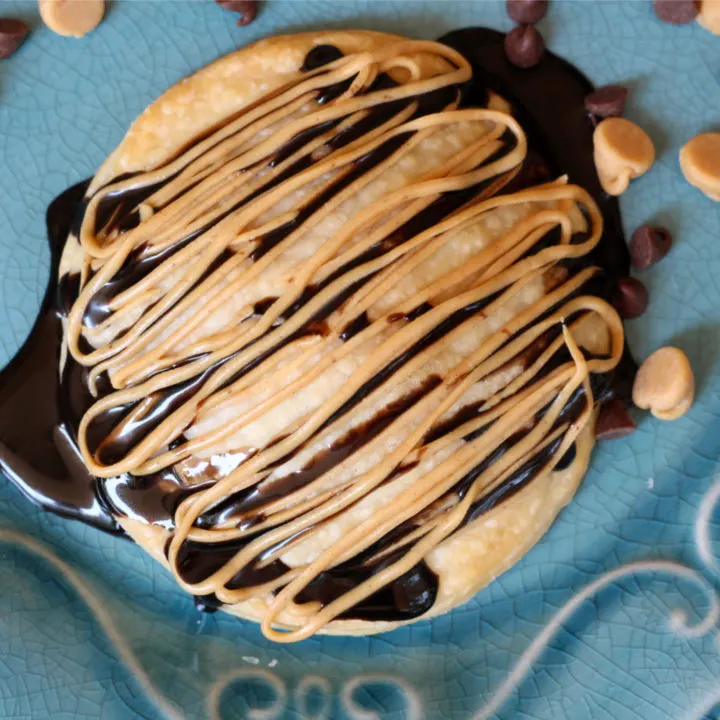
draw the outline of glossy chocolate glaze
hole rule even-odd
[[[119,528],[109,509],[98,494],[96,481],[85,468],[75,444],[75,432],[65,421],[66,400],[60,386],[58,364],[60,353],[61,329],[59,313],[68,306],[68,295],[78,290],[66,282],[58,289],[57,278],[60,255],[72,222],[88,183],[84,182],[72,187],[53,201],[46,214],[51,253],[50,281],[36,322],[28,339],[15,357],[0,375],[0,469],[30,500],[53,512],[78,519],[111,532],[118,532]]]
[[[69,359],[59,382],[60,320],[69,310],[79,290],[78,277],[66,276],[57,282],[58,263],[67,234],[84,210],[85,182],[63,193],[48,209],[48,232],[52,254],[50,284],[38,319],[26,344],[0,376],[0,467],[28,498],[50,511],[79,519],[111,532],[120,532],[114,517],[124,515],[173,529],[172,517],[178,502],[199,487],[188,488],[171,468],[147,477],[124,476],[110,480],[94,479],[85,469],[75,445],[75,427],[90,403],[85,370]],[[441,40],[464,54],[473,65],[474,79],[469,85],[426,94],[419,99],[418,115],[441,111],[461,91],[464,106],[484,106],[489,88],[509,99],[528,136],[530,150],[522,171],[504,190],[509,191],[540,182],[564,172],[593,195],[605,218],[605,234],[591,260],[603,267],[609,280],[628,273],[629,261],[616,200],[607,196],[599,186],[592,159],[592,129],[582,102],[593,86],[575,67],[550,53],[532,70],[519,70],[505,60],[502,34],[479,28],[452,32]],[[346,458],[421,397],[413,393],[369,422],[363,432],[341,440],[316,463],[284,479],[232,496],[197,521],[200,526],[236,519],[244,528],[262,522],[262,505],[306,484]],[[373,620],[405,620],[420,616],[432,608],[437,592],[437,578],[423,561],[342,616]],[[96,421],[97,448],[107,463],[121,456],[156,425],[205,377],[204,373],[187,382],[193,387],[177,387],[158,393],[155,406],[144,422],[125,429],[120,422],[130,407]],[[416,527],[408,521],[363,554],[318,576],[295,600],[330,602],[406,552],[409,545],[376,562],[371,554]],[[443,197],[353,263],[366,262],[441,220],[484,189],[479,186]],[[107,318],[110,299],[155,268],[165,258],[146,254],[140,248],[89,305],[84,321],[91,327]],[[241,541],[221,544],[184,543],[178,568],[185,579],[195,581],[208,577],[254,537],[252,532]],[[549,462],[557,446],[551,443],[491,493],[475,502],[465,522],[478,517],[525,486]],[[415,354],[485,306],[492,298],[455,314],[383,370],[329,420],[328,424],[359,402]],[[97,226],[112,224],[125,230],[138,221],[132,209],[139,198],[155,188],[146,188],[108,199],[100,209]],[[229,588],[247,587],[282,576],[288,568],[279,559],[264,563],[261,556],[228,583]],[[340,148],[399,112],[408,101],[377,106],[363,121],[334,137],[332,145]],[[330,189],[330,195],[398,149],[408,138],[400,135],[358,161],[352,173]],[[315,70],[342,56],[338,49],[328,45],[315,47],[304,60],[303,71]],[[330,123],[295,136],[272,161],[279,164],[330,127]],[[463,495],[475,477],[519,439],[512,436],[459,482],[453,493]],[[614,391],[626,395],[635,368],[628,354],[612,379]],[[299,219],[263,237],[254,254],[259,258],[303,221]],[[557,424],[570,421],[584,408],[585,396],[579,391],[568,404]],[[434,429],[438,438],[472,417],[475,408],[464,408],[461,414]],[[322,320],[345,298],[337,298],[311,321],[301,332],[322,332]],[[348,324],[342,336],[345,341],[367,326],[367,316],[361,315]],[[325,88],[317,99],[326,103],[346,89],[347,82]],[[312,288],[283,314],[287,318],[320,290]],[[306,167],[304,158],[270,182],[275,184]],[[195,599],[199,607],[211,610],[219,605],[213,595]],[[162,252],[170,255],[194,239],[196,232]],[[268,311],[275,297],[256,305],[258,315]],[[386,75],[378,77],[375,89],[393,84]],[[431,308],[426,303],[408,316],[412,320]],[[559,463],[567,466],[575,455],[572,447]],[[229,257],[224,255],[206,270],[205,277]]]

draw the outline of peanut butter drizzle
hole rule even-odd
[[[614,371],[623,353],[623,327],[616,313],[603,299],[582,293],[600,272],[595,266],[576,267],[600,242],[604,221],[591,195],[563,178],[530,187],[523,180],[528,141],[514,117],[488,108],[460,109],[462,87],[472,75],[462,55],[438,43],[402,41],[375,52],[341,57],[298,74],[296,81],[255,105],[160,168],[87,191],[82,219],[68,239],[80,247],[79,293],[68,313],[63,336],[71,361],[87,368],[89,387],[96,397],[79,422],[77,441],[86,468],[99,479],[167,473],[195,457],[207,455],[350,359],[362,358],[342,385],[262,446],[247,449],[235,468],[197,487],[176,505],[166,552],[168,564],[184,590],[231,604],[254,598],[264,609],[262,632],[280,643],[306,638],[420,566],[429,552],[460,527],[478,506],[532,466],[534,477],[552,472],[593,417],[593,377]],[[363,206],[312,247],[312,232],[322,233],[334,215],[428,142],[462,130],[463,143],[456,152]],[[514,209],[519,216],[510,228],[455,267],[395,300],[392,294],[465,230]],[[389,501],[306,562],[291,567],[282,558],[384,487],[397,487]],[[212,332],[202,332],[224,307],[266,280],[281,263],[286,269],[277,295],[236,308],[233,318]],[[319,578],[356,562],[359,581],[328,599],[315,599]],[[428,369],[479,323],[487,330],[478,345],[438,373]],[[188,549],[206,547],[221,560],[200,574],[187,571]],[[607,344],[601,354],[582,349],[588,323],[604,328]],[[327,448],[299,470],[282,470],[320,444]],[[246,403],[249,411],[212,426],[218,412]],[[473,405],[467,398],[483,383],[491,390]],[[472,406],[468,421],[450,421]],[[358,466],[358,453],[377,460]],[[351,422],[339,438],[334,429]]]

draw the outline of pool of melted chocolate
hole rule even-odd
[[[70,359],[59,372],[61,324],[79,291],[76,275],[57,280],[59,261],[69,231],[82,217],[87,180],[69,189],[52,202],[46,216],[52,260],[48,288],[36,322],[26,343],[0,375],[0,469],[28,498],[45,509],[95,526],[105,531],[122,534],[115,516],[127,516],[172,529],[174,509],[184,497],[204,486],[186,487],[171,468],[143,478],[127,475],[103,481],[88,474],[76,445],[76,427],[92,399],[87,387],[87,371]],[[502,34],[482,27],[455,31],[440,39],[460,52],[472,63],[474,78],[468,85],[453,91],[462,93],[462,107],[485,106],[489,89],[508,99],[528,136],[529,152],[522,171],[506,189],[516,190],[564,173],[591,193],[604,215],[604,238],[585,262],[599,264],[606,276],[592,290],[606,296],[615,279],[628,273],[629,261],[617,200],[606,195],[599,185],[592,158],[592,124],[584,108],[584,98],[593,86],[573,65],[548,52],[537,67],[524,71],[511,65],[505,57]],[[428,612],[435,600],[438,579],[423,561],[342,616],[369,620],[408,620]],[[310,467],[265,488],[259,486],[244,496],[233,497],[200,520],[201,525],[261,507],[266,502],[305,483],[349,455],[367,439],[353,436],[328,451],[320,466]],[[320,574],[296,600],[329,602],[396,559],[395,552],[374,563],[357,558]],[[254,537],[250,534],[241,544],[196,546],[187,541],[181,550],[180,572],[193,582],[208,576]],[[481,190],[477,187],[444,196],[360,261],[364,262],[443,218]],[[530,460],[489,496],[478,499],[465,522],[481,515],[525,486],[548,462],[556,449],[552,445]],[[243,587],[278,577],[288,569],[278,560],[262,565],[259,560],[230,581],[228,587]],[[129,279],[119,274],[88,308],[87,324],[101,322],[107,313],[107,303]],[[601,395],[627,395],[635,367],[628,352]],[[337,136],[334,143],[345,144],[380,124],[398,108],[381,107],[364,122]],[[308,54],[302,69],[313,70],[341,56],[333,46],[319,46]],[[157,398],[157,412],[149,413],[148,425],[136,431],[144,433],[161,420],[185,389],[173,388],[174,395]],[[438,112],[451,99],[447,90],[422,96],[418,113]],[[406,352],[349,402],[358,402],[413,355]],[[105,451],[111,459],[121,456],[138,439],[111,435]],[[382,146],[358,162],[354,174],[364,173],[394,149]],[[160,259],[138,255],[125,269],[127,274],[148,273]],[[283,227],[266,236],[256,252],[258,258],[293,229]],[[291,140],[278,157],[287,157],[325,127]],[[577,393],[564,412],[564,419],[577,416],[586,398]],[[460,494],[487,465],[486,460],[460,481],[455,491]],[[116,208],[101,208],[102,223],[121,207],[132,208],[132,198],[120,197]],[[399,408],[390,408],[388,417],[376,417],[377,427],[367,427],[368,438],[388,424]],[[368,319],[359,316],[344,330],[343,340],[360,331]],[[327,307],[302,332],[322,332],[322,320],[334,307]],[[320,101],[327,102],[345,90],[347,83],[323,89]],[[389,544],[414,529],[408,522],[383,539]],[[218,607],[213,597],[198,598],[205,609]],[[497,459],[514,441],[510,437],[489,460]],[[560,462],[566,465],[575,457],[573,447]],[[312,288],[301,301],[306,302],[320,288]],[[125,216],[123,228],[137,221]],[[100,418],[114,427],[117,418]],[[422,306],[414,311],[415,317],[428,310]],[[480,308],[463,309],[463,313],[478,312]],[[384,75],[376,83],[391,83]],[[405,398],[403,407],[418,398]],[[107,437],[101,427],[95,435]]]

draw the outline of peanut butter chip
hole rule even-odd
[[[679,349],[672,347],[663,347],[651,354],[642,364],[635,378],[632,395],[635,405],[644,409],[649,409],[655,417],[665,420],[675,419],[685,414],[694,401],[694,376],[687,356]]]
[[[720,201],[720,131],[701,134],[696,136],[683,146],[680,151],[680,163],[682,171],[688,183],[699,189],[712,200]]]
[[[700,11],[697,20],[700,25],[714,34],[720,35],[720,0],[702,0],[700,7]]]
[[[651,138],[636,124],[623,118],[611,117],[600,122],[594,131],[594,158],[601,185],[609,195],[619,195],[626,190],[631,179],[641,176],[649,169],[655,159],[655,151]]]
[[[104,0],[39,0],[39,8],[42,19],[49,28],[60,35],[80,38],[97,27],[103,17],[104,11]]]

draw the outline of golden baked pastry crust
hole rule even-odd
[[[408,42],[396,35],[362,31],[331,31],[276,37],[256,43],[218,60],[170,88],[139,116],[122,142],[99,169],[88,191],[88,198],[118,177],[130,173],[148,173],[171,162],[194,141],[267,97],[304,77],[300,69],[308,52],[317,45],[333,45],[345,55],[368,52]],[[594,413],[590,407],[583,414],[583,423],[566,431],[575,447],[575,457],[564,470],[543,469],[526,486],[482,516],[444,538],[422,556],[438,580],[438,592],[430,611],[413,620],[393,622],[333,618],[316,629],[320,632],[361,635],[388,630],[406,623],[440,614],[462,604],[523,556],[541,537],[576,490],[586,470],[594,439]],[[475,219],[470,208],[466,221],[446,231],[446,250],[424,256],[413,268],[387,287],[367,309],[369,322],[395,322],[392,310],[423,291],[446,275],[456,279],[428,296],[437,309],[474,290],[487,272],[503,261],[503,256],[491,254],[510,236],[528,226],[530,233],[559,222],[565,235],[588,229],[588,249],[600,240],[601,218],[588,195],[562,179],[508,200],[493,201],[490,191],[486,196],[489,209]],[[384,178],[401,184],[399,190],[377,191],[368,202],[371,209],[402,190],[426,182],[435,168],[450,168],[436,180],[451,189],[448,179],[466,182],[476,166],[462,166],[463,153],[476,147],[500,148],[503,132],[517,135],[511,151],[518,158],[488,177],[508,181],[518,169],[525,150],[523,133],[515,120],[499,111],[450,111],[444,112],[443,124],[431,125],[427,119],[411,128],[424,137],[393,166],[389,165],[372,183]],[[492,336],[556,293],[568,300],[574,291],[564,269],[529,260],[526,273],[516,277],[517,292],[493,314],[489,311],[467,336],[458,335],[447,352],[456,364]],[[609,359],[592,360],[594,372],[605,372],[617,362],[622,346],[622,327],[613,310],[595,298],[585,306],[575,303],[572,312],[586,311],[593,319],[581,328],[579,321],[562,330],[578,372],[566,371],[567,381],[588,388],[588,373],[577,345]],[[119,515],[118,522],[137,543],[166,567],[171,567],[177,548],[166,529]],[[113,263],[114,253],[70,237],[61,264],[61,275],[92,266],[99,278],[104,263]],[[80,335],[86,338],[99,359],[99,368],[112,354],[101,355],[118,337],[122,342],[124,327],[111,329],[109,337],[80,328],[81,310],[68,320],[65,351],[78,356]],[[292,567],[304,567],[332,549],[332,540],[316,531],[307,542],[295,543],[282,558]],[[513,385],[528,367],[513,357],[496,369],[476,396],[482,400]],[[426,48],[411,56],[408,65],[420,80],[448,70],[450,64],[440,56],[434,57]],[[224,604],[223,609],[236,615],[260,621],[267,618],[269,594]],[[338,538],[360,529],[366,517],[355,506],[344,514],[345,525],[333,519],[326,523]],[[225,423],[237,422],[232,413],[214,424],[208,420],[209,430],[194,417],[185,434],[192,442]],[[304,624],[291,605],[274,612],[272,626],[293,628]],[[296,279],[297,267],[289,264],[286,272],[266,282],[281,294]],[[91,470],[109,478],[116,471],[111,463],[106,467],[80,443]],[[273,222],[272,213],[293,212],[293,204],[282,197],[255,222]],[[151,453],[131,466],[118,465],[117,472],[148,472],[156,456]],[[473,274],[463,277],[464,268],[485,252],[490,260]],[[327,372],[342,366],[340,341],[323,349],[321,359],[331,353],[340,353]],[[341,215],[342,205],[337,211],[339,232],[355,218]],[[564,253],[581,255],[580,249],[565,242],[557,247]],[[270,447],[278,440],[262,436],[262,426],[254,434],[264,438],[258,447]],[[223,441],[231,449],[246,437],[241,433]],[[422,194],[398,199],[399,212]],[[390,342],[395,331],[389,326],[377,336]],[[283,255],[278,255],[268,269],[283,268]],[[524,257],[510,247],[511,263]],[[393,496],[386,498],[377,490],[380,505],[393,501]],[[440,365],[439,373],[455,371],[453,365]],[[192,456],[206,461],[210,451],[203,451]],[[194,201],[186,203],[187,212],[195,211]],[[123,234],[110,241],[121,247]],[[372,195],[371,182],[361,192]],[[582,205],[588,212],[584,218],[577,209]],[[114,383],[124,368],[115,368]],[[386,222],[386,215],[378,215],[377,222]],[[519,267],[520,261],[499,273]],[[459,384],[465,375],[459,374],[454,382]],[[346,383],[357,368],[350,368]],[[456,259],[467,249],[467,258]],[[288,424],[293,433],[300,426]],[[525,328],[520,322],[513,333]],[[170,563],[165,553],[171,546]],[[195,512],[190,501],[187,513]],[[483,162],[493,154],[489,149]]]

